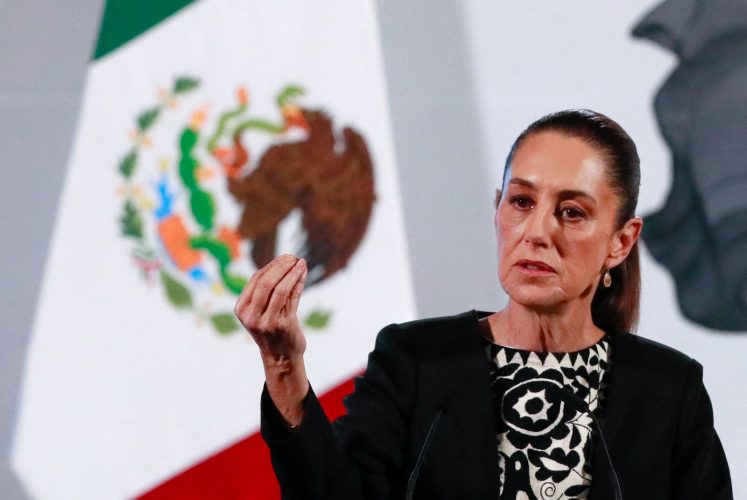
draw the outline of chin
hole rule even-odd
[[[563,294],[559,291],[550,287],[538,285],[529,285],[525,284],[519,285],[509,285],[504,287],[504,289],[511,300],[527,308],[543,310],[551,310],[559,308],[565,302]]]
[[[513,301],[529,309],[547,312],[558,310],[561,306],[563,302],[551,297],[530,298],[526,299],[522,298],[518,299],[511,297]]]

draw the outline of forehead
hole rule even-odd
[[[604,195],[611,190],[606,177],[606,166],[603,156],[591,145],[582,139],[553,131],[547,131],[534,134],[526,138],[518,148],[511,164],[511,178],[520,178],[528,181],[539,187],[580,190],[586,191],[593,195]]]

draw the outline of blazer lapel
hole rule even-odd
[[[611,376],[607,396],[607,418],[602,424],[602,431],[609,453],[611,461],[619,480],[624,479],[619,476],[624,455],[623,424],[633,418],[633,403],[637,391],[641,390],[639,374],[635,368],[635,364],[631,362],[635,355],[634,337],[629,334],[613,332],[611,350]],[[594,444],[592,460],[592,485],[589,498],[593,500],[615,499],[611,473],[601,440],[597,439]]]

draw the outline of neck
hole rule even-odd
[[[482,320],[485,335],[495,343],[525,350],[541,351],[568,352],[579,350],[592,345],[601,339],[605,333],[592,323],[590,304],[575,301],[560,308],[550,311],[533,309],[510,300],[506,308]]]

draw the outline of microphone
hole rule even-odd
[[[431,423],[424,442],[415,465],[408,479],[407,488],[405,498],[407,500],[412,500],[414,493],[415,487],[423,461],[431,442],[432,436],[435,429],[438,425],[440,419],[443,412],[443,407],[439,407]]]
[[[597,418],[586,402],[571,391],[548,383],[547,387],[551,389],[551,392],[555,392],[558,397],[564,401],[570,404],[570,406],[590,416],[595,426],[601,442],[607,464],[607,474],[613,486],[615,500],[623,500],[620,484],[616,471],[613,465],[607,444],[603,434],[601,426]]]

